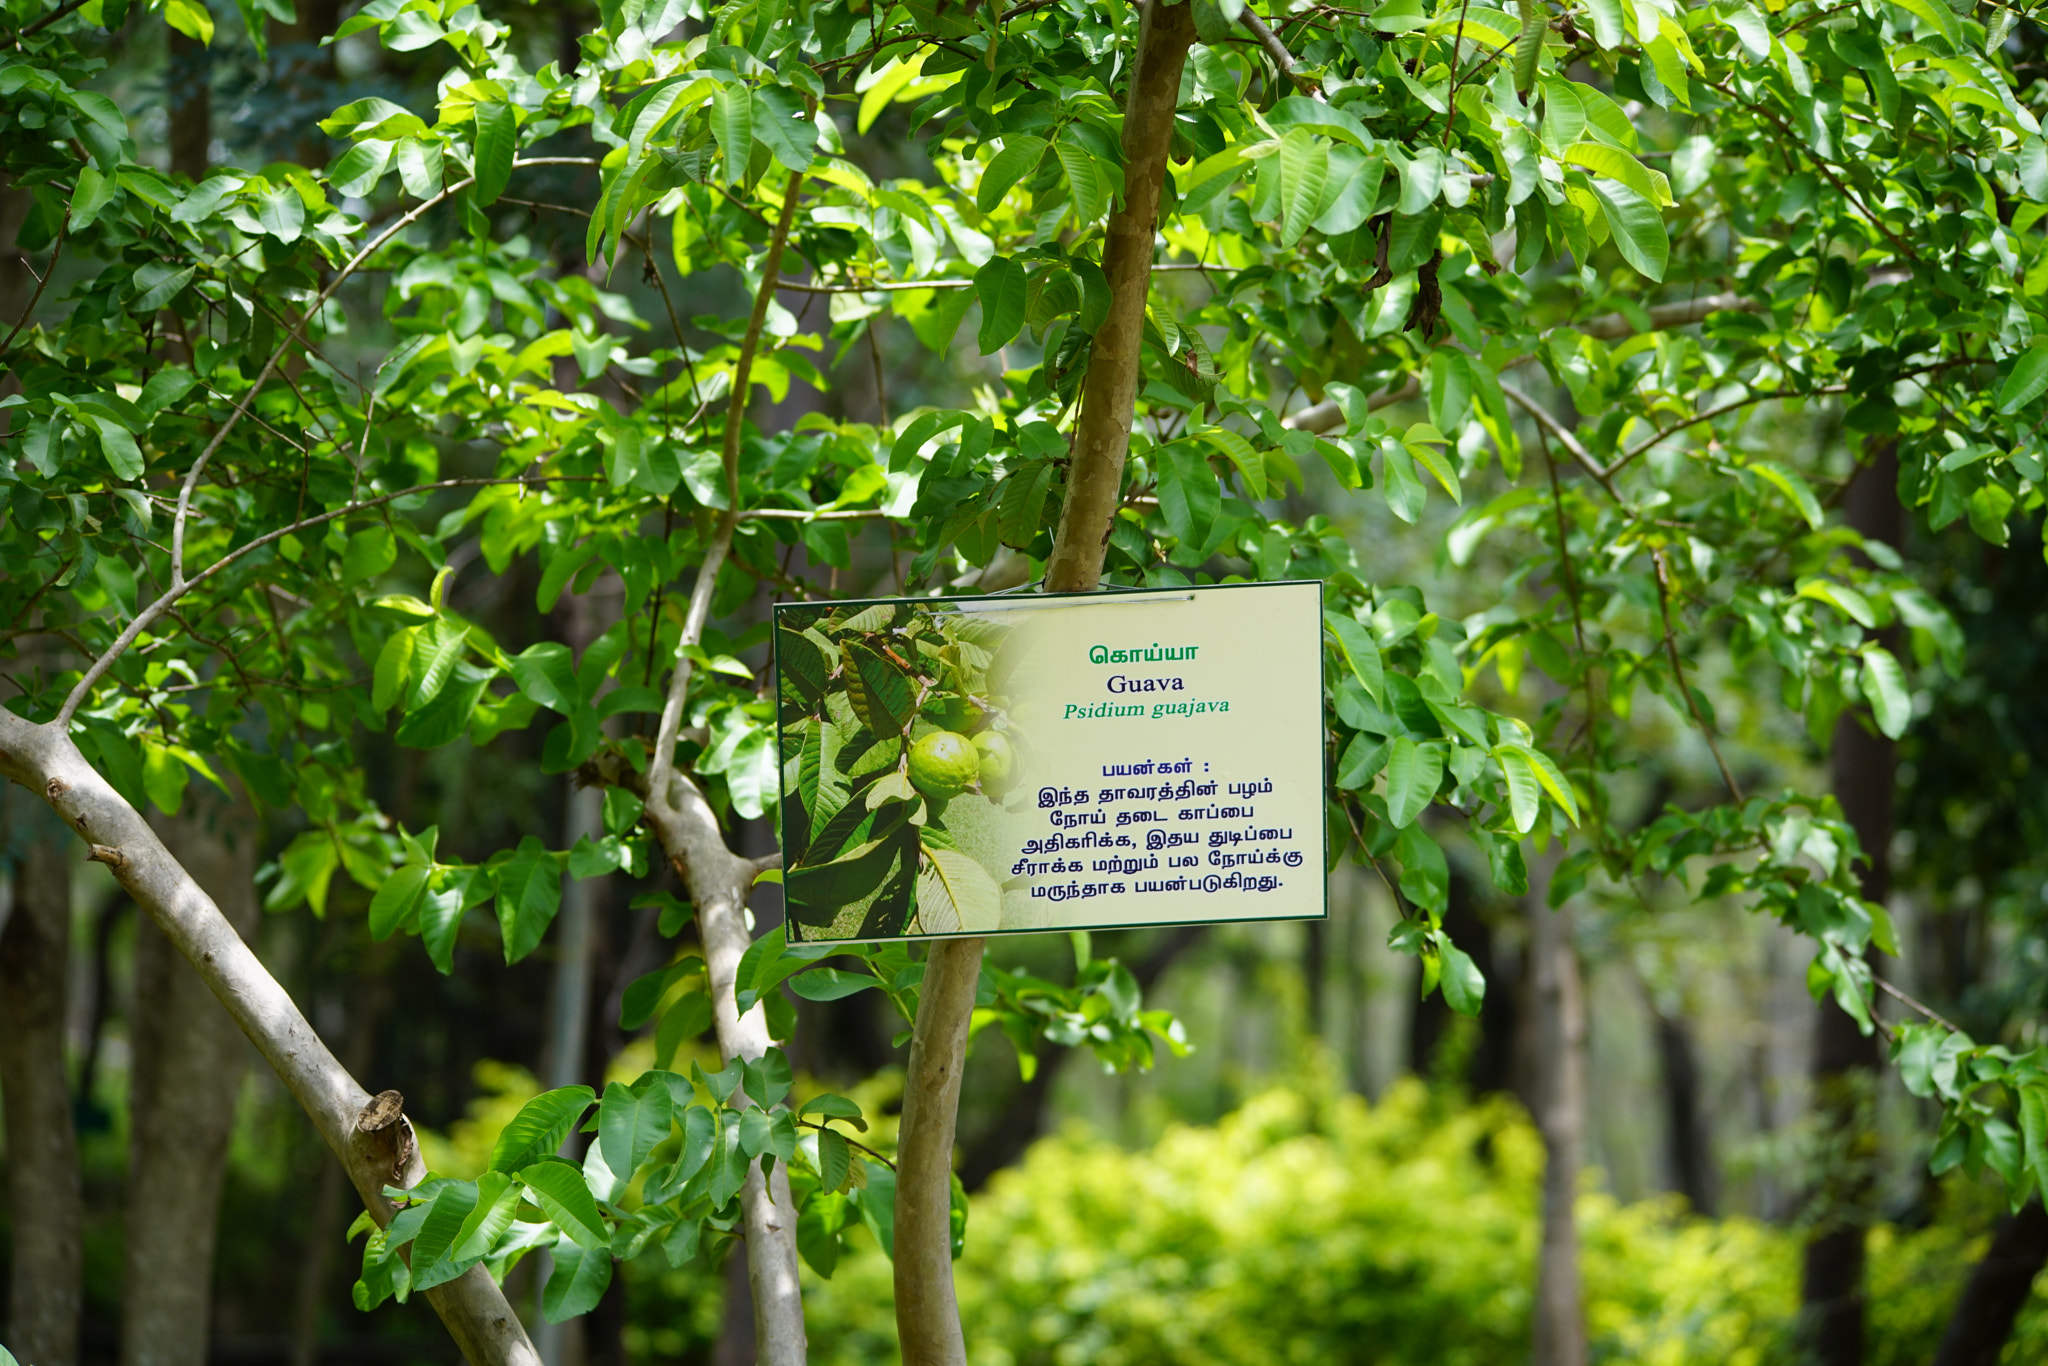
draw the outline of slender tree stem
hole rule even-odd
[[[1652,552],[1656,580],[1659,592],[1659,605],[1664,624],[1664,644],[1674,672],[1674,680],[1689,713],[1709,748],[1731,797],[1739,804],[1744,800],[1741,790],[1721,753],[1713,730],[1702,714],[1687,680],[1677,647],[1670,609],[1670,582],[1663,551],[1660,547]]]

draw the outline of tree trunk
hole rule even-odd
[[[145,821],[94,771],[60,727],[36,724],[0,708],[0,774],[40,795],[80,837],[193,966],[294,1096],[343,1163],[365,1204],[381,1225],[395,1213],[382,1188],[417,1184],[425,1171],[395,1091],[373,1100],[334,1057],[282,988],[233,930],[209,896],[167,850]],[[540,1366],[522,1327],[489,1274],[479,1267],[425,1295],[473,1366]]]
[[[1813,1072],[1823,1167],[1813,1198],[1813,1231],[1803,1253],[1801,1332],[1810,1358],[1821,1366],[1860,1366],[1865,1356],[1865,1232],[1871,1217],[1877,1142],[1871,1110],[1881,1057],[1878,1038],[1861,1033],[1853,1020],[1830,999],[1819,1004]],[[1864,899],[1884,905],[1891,889],[1889,850],[1893,832],[1896,777],[1896,746],[1857,713],[1845,713],[1836,724],[1831,759],[1833,789],[1868,859],[1861,873]],[[1902,515],[1896,494],[1896,446],[1886,441],[1872,448],[1869,463],[1852,482],[1845,503],[1846,522],[1865,537],[1896,546],[1901,541]]]
[[[1544,905],[1547,876],[1532,876],[1529,909],[1536,1115],[1546,1152],[1542,1205],[1542,1230],[1534,1311],[1534,1366],[1586,1366],[1587,1346],[1578,1261],[1579,1251],[1574,1209],[1579,1173],[1583,1165],[1586,1106],[1586,1019],[1570,904],[1553,911]]]
[[[1123,124],[1125,205],[1110,216],[1102,264],[1111,293],[1111,308],[1092,340],[1057,537],[1047,563],[1046,590],[1052,592],[1090,591],[1096,587],[1112,522],[1122,497],[1122,481],[1140,377],[1142,338],[1162,192],[1182,70],[1195,35],[1191,0],[1173,5],[1151,0],[1145,6]]]
[[[81,1179],[65,1057],[65,998],[72,910],[70,852],[54,820],[18,794],[5,794],[5,847],[14,859],[13,907],[0,934],[0,1096],[4,1096],[7,1198],[13,1233],[8,1299],[11,1348],[21,1361],[37,1366],[75,1366],[78,1359],[83,1264]]]
[[[551,1090],[587,1081],[602,1090],[602,1076],[586,1077],[585,1054],[589,1030],[592,916],[597,880],[567,878],[555,926],[555,968],[544,1056],[544,1086]],[[598,788],[573,786],[568,795],[563,848],[573,848],[581,837],[602,837],[602,793]],[[583,1359],[581,1318],[558,1323],[543,1321],[535,1326],[534,1343],[542,1358],[552,1366]],[[564,1155],[580,1161],[583,1137],[573,1131],[562,1142]],[[545,1248],[537,1254],[545,1274],[552,1274],[553,1258]]]
[[[207,1360],[219,1205],[245,1058],[240,1032],[199,976],[155,926],[138,923],[131,1013],[130,1156],[124,1263],[122,1366],[201,1366]],[[156,823],[162,837],[182,851],[184,865],[244,940],[260,919],[253,887],[258,838],[255,812],[245,797],[229,802],[195,784],[180,815]]]
[[[1096,589],[1121,487],[1140,375],[1142,337],[1162,191],[1182,70],[1194,37],[1192,4],[1147,0],[1121,133],[1125,176],[1124,204],[1109,219],[1103,266],[1111,294],[1110,309],[1092,342],[1057,535],[1047,563],[1045,586],[1049,592],[1084,592]],[[952,1157],[961,1070],[985,940],[964,938],[932,943],[914,1028],[899,1143],[894,1272],[899,1339],[906,1366],[958,1366],[966,1360],[952,1278],[950,1216]]]
[[[930,946],[910,1050],[899,1139],[894,1235],[894,1280],[900,1343],[905,1366],[964,1366],[965,1352],[952,1275],[951,1198],[953,1144],[969,1023],[979,980],[983,938],[940,940]]]
[[[1712,1217],[1716,1206],[1715,1180],[1707,1123],[1700,1104],[1700,1078],[1696,1047],[1690,1026],[1682,1016],[1657,1013],[1656,1033],[1665,1103],[1667,1163],[1672,1187],[1684,1196],[1695,1213]]]
[[[198,180],[205,177],[210,160],[211,127],[210,70],[211,53],[207,45],[174,30],[170,32],[168,77],[166,83],[169,164],[173,172]]]
[[[2020,1311],[2029,1298],[2034,1281],[2048,1260],[2048,1213],[2038,1195],[2015,1216],[2002,1219],[1989,1249],[1976,1267],[1952,1315],[1933,1366],[1995,1366]]]

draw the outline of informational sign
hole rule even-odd
[[[1321,584],[1292,582],[1126,592],[778,605],[774,632],[782,766],[781,832],[791,940],[857,940],[1313,917],[1325,915]]]

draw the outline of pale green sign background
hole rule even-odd
[[[784,786],[782,825],[792,939],[863,939],[1323,916],[1324,878],[1321,584],[1304,582],[1077,595],[784,606],[777,609],[777,666]]]

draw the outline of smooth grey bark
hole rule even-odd
[[[0,708],[0,775],[40,795],[83,840],[198,973],[284,1083],[345,1166],[365,1205],[380,1224],[388,1223],[395,1210],[383,1193],[384,1185],[411,1186],[425,1173],[397,1092],[385,1092],[373,1100],[339,1062],[209,897],[132,807],[88,764],[62,728],[37,724]],[[473,1366],[540,1366],[522,1327],[489,1274],[479,1267],[425,1295]]]
[[[779,857],[756,860],[736,855],[726,843],[716,815],[694,781],[668,767],[662,801],[647,791],[646,816],[696,910],[717,1039],[723,1059],[759,1059],[771,1045],[764,1007],[758,1003],[742,1016],[736,1008],[738,966],[751,942],[744,904],[755,879],[769,867],[779,865]],[[758,1164],[752,1167],[741,1190],[749,1283],[753,1297],[756,1341],[762,1366],[803,1366],[808,1348],[803,1319],[794,1209],[784,1164],[778,1163],[771,1177],[764,1177]],[[605,780],[630,784],[626,771],[609,771]],[[701,595],[708,606],[708,584]]]
[[[5,1183],[13,1234],[8,1295],[9,1345],[20,1360],[38,1366],[74,1366],[78,1359],[83,1263],[83,1199],[71,1095],[65,1065],[65,1000],[72,911],[70,848],[57,822],[20,793],[5,793],[5,846],[13,860],[13,904],[0,935],[0,1099],[4,1099],[6,1152]]]
[[[154,924],[137,924],[134,993],[129,1018],[131,1046],[129,1175],[125,1206],[122,1366],[202,1366],[208,1355],[213,1267],[221,1193],[247,1052],[239,1029],[199,976]],[[180,850],[185,870],[212,898],[235,933],[246,940],[260,919],[254,886],[258,838],[256,815],[245,795],[232,802],[194,783],[178,816],[155,821],[160,837]]]
[[[1533,1366],[1586,1366],[1587,1349],[1575,1211],[1578,1177],[1583,1166],[1586,1119],[1586,1014],[1570,902],[1554,911],[1545,906],[1548,868],[1532,870],[1529,907],[1535,1115],[1546,1153],[1542,1206],[1542,1227],[1533,1318]]]
[[[1811,1197],[1812,1231],[1803,1252],[1801,1336],[1807,1355],[1820,1366],[1861,1366],[1866,1354],[1866,1230],[1872,1219],[1877,1144],[1872,1107],[1882,1055],[1876,1034],[1862,1034],[1853,1020],[1830,999],[1818,1004],[1813,1076],[1823,1167]],[[1874,729],[1863,716],[1847,712],[1837,721],[1831,754],[1832,786],[1848,823],[1855,831],[1867,860],[1861,870],[1861,893],[1866,900],[1886,904],[1891,888],[1889,849],[1893,835],[1897,761],[1895,743]],[[1845,521],[1867,539],[1897,546],[1902,541],[1903,515],[1896,493],[1898,470],[1895,445],[1888,441],[1874,445],[1868,462],[1851,483],[1844,505]],[[1887,641],[1896,655],[1898,641]]]
[[[692,780],[673,766],[693,669],[685,648],[701,641],[717,580],[731,547],[739,502],[738,463],[750,386],[749,376],[801,194],[803,175],[791,173],[763,261],[761,282],[735,367],[721,455],[731,503],[713,534],[692,592],[645,781],[645,817],[696,908],[717,1037],[723,1058],[759,1059],[772,1044],[762,1004],[740,1015],[736,1004],[738,965],[750,943],[745,902],[754,881],[767,869],[780,866],[780,855],[754,860],[737,855],[726,843],[716,814]],[[784,1163],[767,1176],[754,1164],[740,1192],[760,1363],[764,1366],[802,1366],[809,1350],[803,1320],[795,1216]],[[625,781],[615,771],[606,780]]]

